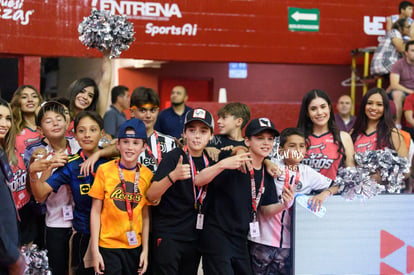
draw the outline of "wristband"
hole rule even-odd
[[[174,182],[168,173],[167,176],[169,180],[171,183],[172,184],[174,184]]]

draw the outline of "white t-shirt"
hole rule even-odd
[[[290,248],[291,217],[289,209],[287,209],[271,217],[264,217],[259,210],[258,217],[260,232],[260,237],[254,238],[248,237],[251,241],[269,246],[283,248]],[[296,194],[308,194],[315,190],[322,190],[326,189],[331,185],[332,181],[331,179],[324,176],[317,172],[307,165],[299,164],[299,182],[296,186]],[[280,200],[285,182],[285,172],[281,173],[283,174],[273,179],[276,186],[277,194]],[[293,184],[297,173],[289,170],[289,183]],[[285,166],[283,162],[273,158],[272,162],[277,164],[284,172],[285,170]]]
[[[47,208],[46,216],[45,221],[47,227],[58,228],[72,228],[72,220],[64,220],[63,215],[63,206],[71,205],[73,210],[74,204],[72,194],[69,185],[62,185],[56,193],[52,192],[48,197],[45,203]],[[67,148],[64,152],[69,155],[74,154],[81,148],[78,143],[73,137],[66,137],[67,141]],[[45,148],[48,153],[54,151],[49,144]],[[49,159],[53,158],[51,154],[48,158]],[[56,170],[55,168],[52,173]]]

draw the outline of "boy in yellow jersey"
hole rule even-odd
[[[99,274],[142,274],[146,271],[148,260],[148,243],[149,221],[147,202],[145,198],[146,192],[150,185],[153,173],[146,167],[137,162],[138,157],[145,149],[145,144],[147,137],[144,123],[138,119],[131,119],[121,125],[118,135],[117,147],[122,158],[107,163],[98,168],[93,185],[88,195],[93,198],[91,214],[91,247],[95,272]]]

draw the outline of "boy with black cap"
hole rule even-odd
[[[149,221],[147,201],[145,196],[153,175],[149,169],[137,162],[138,156],[144,151],[147,137],[144,123],[138,119],[130,119],[122,124],[118,133],[118,140],[116,145],[121,155],[120,159],[111,161],[99,166],[91,189],[88,194],[93,198],[91,213],[91,247],[95,272],[99,274],[142,274],[146,271],[148,260],[148,243]]]
[[[193,181],[198,172],[213,163],[204,150],[206,146],[213,136],[214,122],[211,113],[201,108],[197,108],[186,113],[184,125],[184,136],[187,145],[182,148],[177,148],[166,154],[156,171],[153,182],[147,193],[148,200],[159,205],[152,208],[152,226],[154,238],[153,251],[154,270],[155,274],[184,274],[188,275],[197,274],[198,266],[200,261],[199,240],[199,217],[204,209],[203,203],[206,192],[206,188],[195,186]],[[228,159],[223,165],[228,165],[242,157],[236,156]]]
[[[307,151],[307,146],[305,134],[300,128],[286,128],[281,133],[279,147],[279,158],[272,158],[272,163],[275,163],[283,172],[278,176],[274,178],[274,183],[278,195],[282,193],[285,188],[291,187],[295,194],[308,194],[318,191],[325,190],[319,194],[313,197],[309,201],[310,207],[316,212],[323,201],[327,198],[328,194],[332,195],[337,192],[337,188],[330,186],[333,181],[329,178],[324,176],[308,166],[301,163]],[[291,274],[291,251],[290,247],[291,243],[291,211],[285,209],[276,215],[264,217],[260,212],[258,218],[260,225],[261,236],[250,238],[250,252],[252,260],[252,268],[254,274]]]
[[[264,158],[270,154],[273,145],[274,137],[279,135],[272,122],[267,118],[258,118],[251,121],[247,126],[245,132],[245,142],[253,169],[246,174],[236,170],[226,170],[222,164],[224,160],[201,171],[195,179],[195,185],[200,186],[208,184],[209,205],[206,212],[206,216],[201,237],[201,249],[203,256],[203,264],[204,274],[252,274],[247,241],[247,235],[256,236],[260,233],[257,218],[257,210],[267,216],[275,214],[288,207],[293,199],[293,190],[284,190],[282,197],[285,201],[279,204],[272,176],[267,173],[263,163]]]

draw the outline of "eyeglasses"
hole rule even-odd
[[[149,112],[149,113],[153,114],[157,112],[159,108],[160,107],[154,107],[149,109],[140,107],[139,107],[134,106],[130,108],[130,111],[133,112],[136,110],[138,110],[141,114],[145,114]]]

